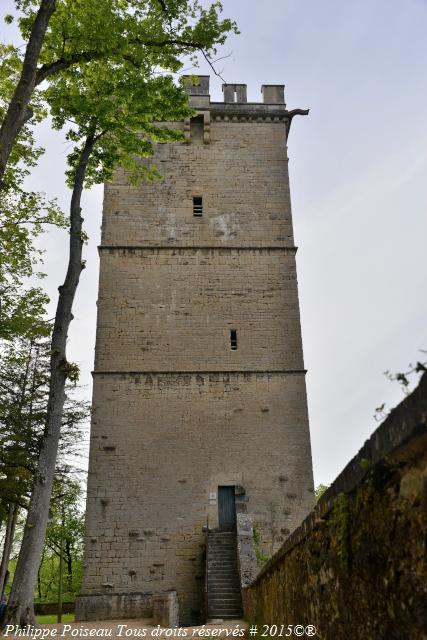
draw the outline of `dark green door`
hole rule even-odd
[[[218,486],[218,499],[219,521],[219,528],[223,531],[234,531],[236,527],[235,491],[234,486]]]

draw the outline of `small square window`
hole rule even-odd
[[[233,329],[231,329],[230,332],[230,344],[231,350],[237,350],[237,330]]]
[[[198,196],[194,196],[193,199],[193,215],[197,217],[201,217],[203,214],[203,204],[202,197]]]

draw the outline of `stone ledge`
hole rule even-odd
[[[229,377],[235,375],[264,375],[268,376],[285,374],[288,375],[301,374],[305,375],[308,371],[305,369],[292,369],[288,370],[284,369],[278,370],[230,370],[226,371],[222,370],[184,370],[180,371],[174,370],[167,370],[163,371],[159,370],[120,371],[109,371],[97,370],[91,371],[92,375],[109,375],[128,376],[151,375],[159,376],[166,375],[173,375],[180,376],[185,375],[189,376],[196,375],[220,375],[222,374]]]
[[[189,245],[185,246],[179,245],[138,245],[134,246],[130,245],[98,245],[98,252],[107,251],[111,252],[122,251],[126,253],[132,253],[136,251],[173,251],[186,252],[209,251],[221,251],[227,254],[230,250],[239,251],[254,251],[258,252],[279,251],[292,254],[296,253],[298,248],[294,246],[281,246],[277,245],[269,246],[237,246],[233,245],[227,246],[222,245],[214,246],[195,246]]]

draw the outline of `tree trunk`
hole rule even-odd
[[[50,18],[55,9],[56,0],[41,0],[40,6],[30,32],[20,78],[16,87],[0,129],[0,188],[2,187],[4,174],[12,147],[21,129],[27,120],[33,116],[29,105],[36,81],[37,65],[41,49]]]
[[[38,569],[37,578],[37,583],[38,597],[40,601],[42,600],[41,583],[41,578],[40,574],[41,564],[40,564]],[[41,563],[43,562],[43,559],[42,558]]]
[[[18,508],[14,504],[10,504],[6,527],[5,539],[3,549],[2,558],[0,566],[0,600],[1,602],[6,585],[6,580],[7,570],[10,558],[18,512]]]
[[[73,574],[72,567],[72,550],[71,546],[70,541],[67,540],[65,544],[65,550],[67,569],[67,590],[70,594],[72,591]]]
[[[59,295],[51,344],[50,382],[45,433],[42,441],[26,523],[6,615],[6,623],[24,626],[35,624],[34,607],[34,594],[36,587],[37,575],[43,550],[60,435],[67,374],[66,345],[69,326],[72,319],[72,307],[82,268],[82,235],[81,198],[87,165],[95,142],[95,137],[92,133],[87,138],[81,153],[75,174],[70,209],[70,224],[69,259],[66,277],[63,285],[59,287]]]

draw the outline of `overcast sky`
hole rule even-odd
[[[289,141],[290,171],[302,324],[315,478],[316,484],[331,482],[378,425],[373,418],[374,408],[385,401],[389,409],[403,397],[399,387],[385,378],[384,370],[399,371],[423,356],[418,349],[427,349],[427,217],[426,212],[427,144],[426,110],[427,96],[427,0],[418,0],[246,0],[223,0],[224,14],[237,20],[242,35],[231,38],[221,53],[232,55],[217,64],[227,82],[247,83],[249,101],[261,101],[260,85],[285,83],[288,108],[311,108],[309,117],[294,119]],[[87,268],[82,275],[69,342],[69,358],[79,362],[89,398],[93,364],[98,270],[97,245],[101,236],[102,188],[98,187],[85,194],[83,215],[90,240],[85,250]],[[30,186],[57,196],[66,210],[70,195],[64,186],[63,175],[67,146],[60,134],[50,132],[48,122],[38,127],[38,138],[48,151],[31,177]],[[44,237],[48,291],[56,304],[56,290],[65,274],[67,239],[62,233]],[[222,101],[221,80],[211,77],[211,100]],[[2,41],[13,35],[13,27],[0,26]],[[13,9],[12,0],[2,0],[5,14]],[[211,72],[202,64],[201,73]]]

